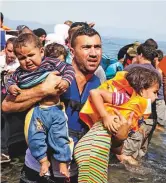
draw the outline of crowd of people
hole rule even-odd
[[[116,158],[122,163],[128,163],[134,166],[139,166],[139,160],[147,154],[149,144],[155,129],[165,130],[166,120],[166,76],[160,67],[160,62],[166,61],[162,50],[158,49],[157,42],[150,38],[143,43],[135,42],[121,48],[117,54],[117,58],[112,59],[102,53],[102,40],[100,34],[94,28],[95,24],[93,23],[67,21],[54,27],[54,33],[47,34],[45,30],[41,28],[31,30],[27,25],[18,25],[15,31],[3,25],[3,14],[0,13],[1,18],[0,25],[1,42],[0,59],[1,85],[2,111],[1,116],[2,120],[1,135],[1,163],[6,163],[11,161],[9,150],[9,146],[20,141],[26,141],[27,147],[25,154],[25,161],[20,176],[20,183],[26,183],[30,182],[39,183],[57,182],[84,183],[93,182],[100,183],[106,183],[108,179],[107,177],[110,154],[115,154]]]

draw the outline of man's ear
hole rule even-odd
[[[75,51],[71,46],[70,48],[70,52],[73,58]]]
[[[44,48],[43,46],[40,50],[41,55],[43,58],[44,54]]]

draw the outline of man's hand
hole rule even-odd
[[[130,116],[128,120],[124,119],[126,118],[120,114],[119,111],[118,112],[115,108],[114,110],[115,114],[118,116],[120,121],[119,120],[120,127],[115,135],[116,138],[120,140],[124,140],[127,139],[128,135],[132,122],[134,114],[134,112],[131,112]]]
[[[126,120],[126,118],[120,114],[120,113],[117,109],[113,109],[115,114],[119,117],[120,122],[119,122],[121,126],[124,125],[126,125],[131,126],[134,113],[134,112],[131,113],[129,119],[130,120]]]
[[[57,72],[52,72],[48,75],[46,79],[42,84],[42,88],[46,95],[46,96],[54,94],[54,95],[59,92],[59,88],[57,86],[61,83],[62,77],[57,75],[59,75],[59,72],[55,71]]]

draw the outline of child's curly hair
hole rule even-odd
[[[63,45],[56,43],[50,43],[52,44],[48,44],[45,49],[45,56],[48,57],[57,58],[61,55],[63,55],[65,59],[67,55],[67,51]]]

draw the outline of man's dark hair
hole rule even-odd
[[[61,55],[63,55],[65,59],[67,55],[67,51],[63,45],[56,43],[51,43],[53,44],[48,44],[45,48],[45,56],[48,57],[57,58]]]
[[[33,32],[36,36],[40,37],[44,35],[47,36],[47,35],[46,31],[42,28],[38,28],[38,29],[33,30]]]
[[[16,40],[14,42],[14,53],[16,50],[16,48],[26,47],[28,43],[29,44],[34,44],[34,47],[41,48],[42,48],[42,44],[38,37],[36,35],[29,33],[23,33],[25,34],[20,34]]]
[[[86,22],[76,22],[72,23],[72,25],[70,27],[71,29],[75,27],[81,26],[82,28],[82,26],[86,27],[90,27],[89,26]]]
[[[160,88],[161,83],[161,79],[158,73],[149,69],[137,66],[138,67],[135,67],[131,68],[127,74],[126,73],[126,78],[132,88],[139,94],[141,94],[141,92],[143,89],[147,89],[153,86],[153,85],[158,83]]]
[[[143,43],[145,44],[141,44],[137,49],[137,51],[138,55],[142,54],[143,57],[150,61],[151,61],[152,65],[154,65],[154,58],[158,56],[155,48],[147,45],[148,44]]]
[[[150,38],[148,39],[143,43],[145,44],[152,47],[156,49],[158,48],[158,44],[157,43],[154,39]]]
[[[158,61],[161,61],[163,59],[164,55],[162,51],[160,50],[156,50],[157,55],[158,59]]]
[[[86,35],[87,36],[91,37],[95,35],[98,35],[100,38],[101,40],[101,38],[98,32],[94,29],[88,26],[89,27],[82,27],[74,32],[74,33],[71,39],[71,47],[75,48],[74,47],[75,45],[75,41],[78,36]]]
[[[0,12],[1,22],[3,22],[4,18],[4,16],[2,12]]]
[[[74,22],[70,27],[68,31],[68,37],[70,41],[71,39],[71,38],[75,31],[83,27],[89,27],[89,25],[87,23],[83,22]]]

